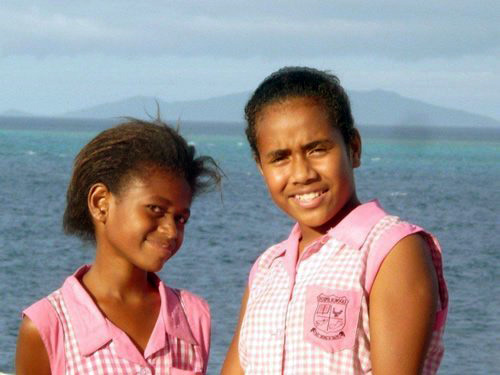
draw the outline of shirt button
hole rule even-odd
[[[144,368],[138,372],[137,375],[150,375],[151,373],[151,371],[149,369],[145,368]]]

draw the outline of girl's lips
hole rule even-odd
[[[318,207],[321,203],[324,197],[324,195],[326,191],[315,191],[317,192],[312,192],[301,194],[296,194],[292,196],[292,198],[297,205],[303,208],[314,208]]]
[[[174,251],[175,247],[173,243],[169,242],[157,241],[153,240],[148,240],[148,243],[156,250],[160,252],[160,254],[164,257],[169,257],[171,256],[176,252]]]

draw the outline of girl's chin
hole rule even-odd
[[[161,264],[157,264],[151,265],[147,267],[145,267],[145,271],[150,272],[156,273],[162,270],[163,267],[166,262],[162,262]]]

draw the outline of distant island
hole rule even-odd
[[[34,115],[28,112],[12,109],[0,113],[1,116],[10,117],[33,117]],[[2,375],[2,373],[0,373],[0,375]]]
[[[500,127],[500,121],[493,118],[456,109],[446,108],[405,97],[393,92],[381,90],[371,91],[349,91],[354,118],[358,125],[419,126],[494,127]],[[53,117],[88,119],[107,119],[128,116],[140,118],[151,116],[156,116],[158,104],[162,118],[171,121],[243,122],[243,108],[250,95],[249,91],[200,100],[167,102],[158,98],[143,96],[138,96],[60,114]],[[11,110],[0,114],[7,117],[24,117],[35,116],[23,111]]]

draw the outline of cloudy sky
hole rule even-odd
[[[50,115],[138,95],[154,96],[168,101],[198,99],[251,90],[268,74],[285,65],[307,65],[330,70],[338,75],[347,90],[384,89],[435,104],[487,115],[500,120],[500,2],[496,0],[378,0],[282,1],[190,0],[170,1],[89,0],[83,1],[51,0],[0,0],[0,111],[15,109]]]

